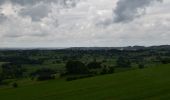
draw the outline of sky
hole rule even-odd
[[[170,44],[170,0],[0,0],[0,48],[7,47],[112,47],[129,46],[140,45],[144,46],[159,45],[166,45]]]

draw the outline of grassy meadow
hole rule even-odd
[[[0,89],[0,96],[1,100],[88,100],[141,100],[167,100],[170,96],[170,80],[169,75],[170,77],[169,69],[170,71],[170,65],[168,64],[166,65],[160,65],[149,67],[151,68],[133,70],[124,72],[107,75],[105,75],[94,77],[83,79],[67,82],[61,79],[41,82],[37,82],[31,81],[28,79],[23,80],[19,80],[20,87],[16,88],[5,87],[1,88]]]

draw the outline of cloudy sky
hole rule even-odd
[[[154,45],[159,45],[170,44],[170,0],[0,0],[0,47],[62,47],[93,46],[111,47],[112,46],[145,45],[145,46]]]

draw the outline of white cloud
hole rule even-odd
[[[170,16],[169,7],[170,3],[169,0],[166,0],[162,3],[156,3],[145,8],[146,10],[145,15],[135,19],[128,23],[113,23],[113,17],[116,14],[112,12],[116,9],[119,0],[66,0],[66,2],[61,2],[64,0],[36,0],[38,1],[33,0],[29,1],[30,0],[13,0],[15,1],[8,0],[8,2],[4,3],[0,0],[0,37],[0,47],[54,47],[77,46],[115,46],[138,45],[143,45],[170,44]],[[132,2],[128,2],[128,4],[132,5]]]

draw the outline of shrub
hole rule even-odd
[[[99,73],[103,75],[108,73],[108,70],[106,66],[105,65],[102,69],[101,73]]]
[[[167,64],[170,63],[170,58],[162,58],[161,61],[163,64]]]
[[[18,84],[16,82],[11,85],[15,88],[19,87],[18,86]]]
[[[88,68],[85,66],[85,64],[79,61],[68,61],[65,67],[66,67],[67,74],[88,74],[89,72]]]
[[[88,68],[91,69],[97,69],[102,67],[100,62],[92,61],[94,62],[91,62],[88,64],[87,65]]]
[[[2,84],[3,78],[1,73],[0,76],[0,84]]]
[[[131,63],[129,59],[124,57],[119,57],[117,60],[116,65],[117,67],[130,68],[131,67]]]
[[[41,68],[43,69],[39,69],[30,75],[32,75],[32,77],[37,77],[37,80],[41,81],[46,80],[55,79],[54,73],[55,74],[56,73],[55,70],[54,70],[47,68]]]
[[[2,72],[5,78],[19,78],[23,77],[23,73],[25,70],[25,68],[24,70],[20,64],[10,63],[6,63],[2,65]]]
[[[115,71],[114,67],[109,67],[108,72],[108,74],[111,74],[115,72]]]
[[[142,69],[146,66],[144,64],[140,64],[138,65],[139,69]]]

